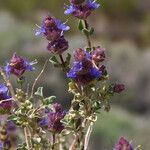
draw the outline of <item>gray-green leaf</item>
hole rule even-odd
[[[42,97],[43,97],[43,87],[38,87],[37,92],[36,90],[35,95]]]

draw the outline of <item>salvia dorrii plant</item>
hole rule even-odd
[[[74,50],[73,56],[68,52],[69,45],[64,35],[64,33],[71,28],[54,17],[49,15],[44,18],[41,24],[36,31],[35,36],[43,36],[47,41],[47,49],[50,55],[50,59],[46,61],[40,73],[35,79],[31,88],[27,84],[25,89],[25,72],[30,71],[36,71],[36,61],[31,62],[27,59],[14,53],[12,57],[5,66],[0,68],[0,72],[4,82],[0,84],[0,127],[0,150],[7,150],[11,149],[24,150],[87,150],[93,126],[97,118],[97,114],[101,111],[110,111],[110,99],[114,94],[121,93],[124,89],[124,85],[116,83],[112,84],[109,81],[108,73],[106,67],[103,63],[106,56],[105,49],[99,45],[94,46],[91,42],[91,36],[94,32],[94,28],[88,23],[88,18],[92,12],[101,6],[94,0],[69,0],[70,5],[65,5],[65,14],[78,18],[78,28],[85,36],[87,43],[84,48],[78,47]],[[64,72],[68,81],[68,92],[72,93],[73,97],[70,108],[69,110],[64,110],[61,104],[55,102],[56,96],[44,97],[42,87],[39,87],[35,92],[35,87],[37,82],[44,71],[49,61],[54,65],[54,67],[59,68]],[[133,150],[132,144],[122,137],[112,150]],[[14,75],[18,83],[18,88],[14,88],[9,77]],[[16,130],[19,130],[19,132],[22,137],[17,139],[13,138],[18,136]],[[68,51],[64,58],[63,54],[65,51]],[[73,59],[73,63],[70,62],[71,58]]]

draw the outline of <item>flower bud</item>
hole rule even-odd
[[[105,60],[105,49],[100,47],[97,47],[92,53],[92,59],[96,62],[101,62]]]
[[[53,107],[55,111],[56,112],[58,112],[62,111],[62,105],[57,103],[55,103],[54,105],[53,103]]]
[[[91,13],[91,11],[88,7],[84,6],[79,6],[81,7],[77,7],[75,11],[73,12],[73,16],[74,16],[80,19],[85,19],[83,20],[87,19],[87,18]]]
[[[113,88],[114,92],[119,93],[121,93],[125,88],[124,84],[115,84]]]
[[[123,137],[121,137],[118,142],[115,146],[116,147],[112,150],[134,150],[131,144]]]
[[[45,18],[44,23],[44,24],[46,28],[53,27],[55,26],[55,20],[51,17],[49,16]]]
[[[61,35],[61,31],[57,29],[58,30],[53,30],[49,31],[49,29],[45,34],[47,40],[52,41],[57,40]]]
[[[50,42],[49,43],[47,47],[48,51],[50,51],[52,53],[57,54],[61,54],[66,50],[68,49],[69,45],[68,46],[68,41],[66,41],[64,37],[62,37],[57,40]]]
[[[74,53],[74,57],[76,61],[83,61],[86,57],[86,53],[83,49],[79,48],[75,50]]]

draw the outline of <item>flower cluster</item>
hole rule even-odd
[[[26,71],[32,71],[36,68],[34,68],[32,63],[30,63],[27,59],[17,55],[15,52],[7,65],[4,69],[5,69],[7,75],[13,74],[18,77],[21,77],[24,73]]]
[[[64,128],[63,122],[62,124],[61,121],[64,117],[66,114],[67,113],[63,110],[61,105],[57,103],[55,103],[54,105],[53,103],[52,110],[47,112],[47,111],[46,109],[47,114],[46,112],[46,117],[45,117],[41,119],[40,118],[39,125],[43,127],[47,127],[49,131],[53,132],[54,133],[60,133]]]
[[[48,41],[48,44],[47,48],[49,52],[50,51],[52,53],[56,54],[60,54],[64,52],[64,51],[68,49],[68,42],[64,37],[64,31],[66,31],[70,29],[70,27],[66,25],[59,20],[56,19],[56,18],[49,16],[45,18],[42,22],[42,24],[36,32],[35,35],[37,36],[41,35],[45,36]]]
[[[113,150],[134,150],[131,144],[123,137],[121,137],[118,142],[115,146]]]
[[[96,79],[100,79],[106,70],[104,65],[102,66],[98,66],[100,62],[104,61],[105,59],[105,49],[104,49],[100,47],[96,47],[94,51],[90,53],[85,50],[79,48],[74,52],[74,56],[75,62],[74,61],[73,66],[70,70],[67,75],[67,77],[74,79],[77,83],[81,85],[85,85]]]
[[[90,15],[93,10],[97,9],[97,8],[101,5],[95,2],[97,1],[93,0],[70,0],[71,5],[70,6],[66,5],[66,9],[64,13],[67,15],[71,14],[72,15],[80,19],[84,19],[84,20]]]
[[[4,84],[0,84],[0,109],[7,111],[11,110],[12,105],[12,101],[10,95],[9,97],[8,89]]]

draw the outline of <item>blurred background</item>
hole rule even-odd
[[[88,20],[90,24],[95,27],[95,34],[92,38],[94,45],[96,46],[100,45],[107,48],[107,57],[106,62],[111,81],[114,82],[118,81],[124,83],[126,86],[126,90],[121,95],[115,96],[112,100],[112,107],[110,112],[108,113],[103,112],[99,115],[98,120],[94,127],[94,131],[92,135],[90,146],[90,150],[95,150],[99,149],[104,150],[110,150],[120,136],[125,136],[128,140],[132,140],[134,146],[142,144],[143,150],[150,150],[150,141],[149,143],[150,135],[150,116],[149,118],[150,110],[150,39],[150,0],[100,0],[101,5],[101,9],[95,11]],[[42,18],[48,14],[53,15],[61,19],[65,22],[68,18],[68,25],[71,26],[71,30],[65,35],[69,41],[70,45],[69,51],[72,52],[75,48],[84,47],[86,43],[84,37],[77,29],[77,20],[71,17],[66,16],[62,13],[64,12],[63,3],[67,3],[67,0],[43,0],[45,1],[37,0],[0,0],[0,64],[5,65],[8,59],[12,56],[13,52],[16,52],[27,57],[31,60],[38,59],[37,71],[33,73],[28,73],[26,80],[26,82],[32,83],[34,80],[33,76],[36,76],[40,71],[44,63],[45,59],[51,57],[46,49],[47,41],[43,38],[39,38],[35,37],[36,24],[40,25]],[[57,95],[57,101],[64,105],[66,109],[69,107],[72,95],[67,93],[67,82],[63,73],[49,64],[49,65],[46,69],[46,74],[43,75],[37,86],[43,86],[45,90],[44,89],[45,96],[52,95]],[[16,87],[17,85],[15,78],[12,78]]]

